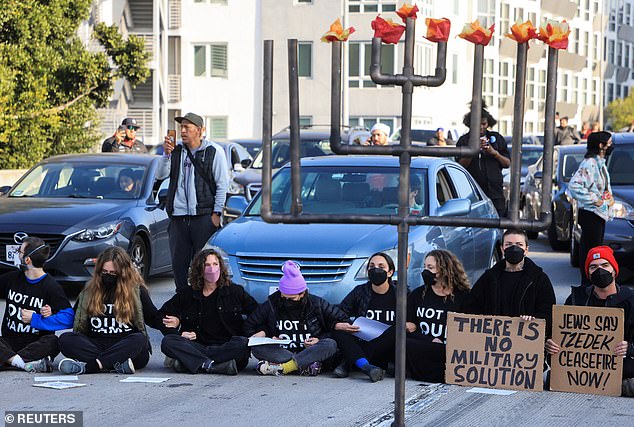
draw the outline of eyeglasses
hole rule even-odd
[[[137,127],[133,126],[127,126],[127,129],[132,131],[136,131],[137,129]]]

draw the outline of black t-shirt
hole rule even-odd
[[[466,293],[456,291],[455,295],[444,297],[438,295],[430,288],[425,291],[423,296],[424,286],[414,290],[408,297],[408,308],[407,321],[415,324],[417,328],[413,336],[417,337],[421,336],[424,338],[432,340],[438,338],[446,343],[446,330],[447,312],[461,312]]]
[[[304,347],[304,341],[312,337],[308,331],[304,317],[302,314],[303,306],[299,306],[291,309],[285,308],[278,309],[277,323],[276,325],[278,338],[283,339],[289,339],[293,341],[284,347],[291,351],[301,351]]]
[[[517,313],[519,307],[512,302],[517,300],[514,295],[518,292],[520,280],[523,274],[523,271],[511,272],[507,271],[503,271],[500,276],[499,281],[499,293],[498,297],[500,302],[499,306],[501,311],[498,315],[511,316],[519,316],[527,313]]]
[[[477,157],[471,159],[471,163],[466,168],[483,190],[487,196],[493,199],[497,199],[504,198],[503,189],[502,166],[497,159],[486,153],[480,152]],[[486,131],[486,136],[491,146],[503,156],[510,159],[510,155],[504,137],[497,132],[490,131]],[[468,146],[469,132],[458,139],[457,146]]]
[[[22,336],[30,334],[36,337],[55,333],[54,332],[35,329],[21,320],[21,309],[33,310],[38,314],[43,306],[49,305],[54,313],[66,308],[70,308],[70,304],[63,290],[56,280],[47,274],[35,283],[29,283],[24,273],[17,271],[0,275],[0,298],[6,299],[6,306],[2,324],[2,336]]]
[[[601,299],[596,296],[594,292],[591,292],[590,296],[588,300],[587,305],[593,307],[606,307],[606,305],[607,299]]]
[[[199,332],[201,336],[197,337],[197,341],[207,345],[214,344],[222,344],[230,340],[231,337],[221,323],[220,315],[218,311],[218,290],[216,289],[213,293],[206,297],[202,295],[202,311],[199,318],[200,324]]]
[[[379,294],[372,290],[372,295],[366,312],[366,316],[368,319],[372,319],[388,325],[394,325],[395,321],[396,295],[395,287],[390,287],[388,291],[384,294]]]

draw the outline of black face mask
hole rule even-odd
[[[281,301],[282,307],[287,310],[291,310],[299,308],[303,303],[303,298],[297,301],[286,298],[282,298]]]
[[[118,276],[112,274],[102,273],[101,276],[101,281],[104,288],[109,290],[112,289],[116,288],[118,280]]]
[[[436,275],[428,269],[424,269],[422,272],[422,276],[425,286],[430,287],[436,282]]]
[[[388,279],[387,272],[381,268],[373,268],[368,270],[368,278],[370,282],[374,285],[378,285],[377,286],[382,284]]]
[[[524,250],[516,245],[508,246],[504,251],[504,257],[507,262],[514,265],[518,264],[523,261],[524,257]]]
[[[590,280],[593,285],[599,288],[605,288],[611,284],[613,280],[613,276],[612,273],[605,269],[601,268],[597,268],[590,276]]]

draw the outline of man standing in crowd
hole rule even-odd
[[[448,144],[444,134],[444,129],[442,128],[438,128],[434,136],[427,141],[427,146],[447,146]]]
[[[389,145],[389,139],[390,127],[382,123],[376,123],[371,129],[371,134],[366,145]]]
[[[188,268],[195,254],[200,251],[207,241],[221,227],[221,216],[229,183],[229,172],[223,149],[216,144],[204,138],[205,127],[202,117],[193,113],[188,113],[184,116],[174,118],[181,126],[182,143],[177,144],[167,135],[163,143],[164,154],[157,179],[170,178],[167,197],[166,210],[170,218],[170,224],[168,230],[173,272],[177,291],[181,291],[188,286],[187,278]]]
[[[547,332],[552,319],[552,307],[556,302],[555,294],[550,280],[546,273],[528,257],[528,239],[526,233],[521,230],[508,229],[503,236],[503,246],[504,258],[489,269],[477,280],[472,289],[465,308],[466,313],[488,315],[498,315],[516,317],[521,317],[528,321],[534,318],[545,319],[547,323]]]
[[[114,136],[105,140],[102,146],[102,152],[115,152],[138,153],[147,153],[147,150],[144,144],[136,138],[136,133],[140,126],[139,127],[135,118],[125,118],[122,122]],[[125,132],[124,136],[120,134],[121,130]]]
[[[510,167],[510,155],[508,151],[507,145],[502,135],[488,129],[494,126],[497,122],[483,106],[481,115],[480,132],[480,152],[476,158],[466,157],[456,159],[462,166],[466,168],[483,190],[487,196],[491,199],[499,215],[504,216],[506,208],[506,203],[503,191],[503,184],[502,169]],[[470,132],[458,138],[456,146],[464,146],[468,145]],[[463,119],[463,125],[470,126],[471,116],[472,112],[468,112]]]
[[[585,260],[586,275],[590,278],[592,287],[583,285],[572,288],[571,294],[567,299],[564,305],[600,307],[612,307],[624,309],[624,340],[617,343],[613,350],[616,355],[624,358],[622,392],[624,396],[634,397],[634,291],[627,287],[618,286],[615,281],[619,271],[619,267],[614,257],[612,249],[607,246],[596,246],[589,251]],[[549,354],[557,354],[560,350],[560,346],[549,338],[546,342],[546,349]]]
[[[578,144],[581,138],[578,132],[572,127],[568,125],[568,117],[565,116],[560,119],[560,126],[555,129],[555,138],[554,145],[567,145]]]

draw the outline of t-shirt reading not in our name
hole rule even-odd
[[[437,294],[431,289],[427,289],[423,297],[423,287],[413,290],[408,299],[408,310],[407,321],[415,324],[417,328],[415,334],[431,339],[437,338],[446,343],[446,330],[447,312],[451,311],[456,312],[461,310],[461,306],[464,300],[464,294],[456,292],[454,296],[450,296],[444,297]]]
[[[11,272],[0,276],[0,298],[6,298],[6,306],[2,324],[2,336],[22,336],[26,334],[32,334],[36,336],[51,334],[55,332],[39,330],[22,320],[21,309],[31,310],[39,314],[42,306],[49,305],[54,313],[71,307],[60,285],[49,275],[44,276],[35,283],[29,283],[23,272]]]
[[[298,309],[280,310],[276,324],[278,338],[283,339],[289,339],[293,342],[283,347],[291,351],[301,351],[304,347],[304,342],[312,336],[308,331],[305,320],[301,317],[301,308]]]
[[[366,317],[369,319],[375,320],[388,325],[393,325],[395,324],[396,292],[394,287],[390,287],[388,291],[384,294],[379,294],[373,291],[366,313]]]

